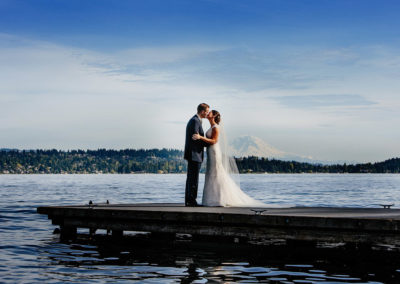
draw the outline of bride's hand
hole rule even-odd
[[[197,140],[201,139],[201,136],[197,133],[195,134],[193,134],[192,138],[193,140]]]

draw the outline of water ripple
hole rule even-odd
[[[91,200],[96,203],[102,203],[108,200],[112,203],[167,202],[176,203],[183,202],[186,175],[159,175],[145,174],[143,175],[0,175],[0,280],[5,283],[58,283],[62,282],[77,283],[97,283],[138,281],[142,283],[203,283],[210,282],[221,283],[226,282],[325,283],[384,283],[400,279],[400,265],[391,259],[375,262],[367,257],[357,257],[351,262],[346,263],[344,258],[339,261],[327,261],[325,254],[311,258],[304,252],[295,256],[293,251],[277,251],[236,253],[236,246],[225,252],[217,248],[205,247],[201,250],[186,247],[187,243],[153,247],[154,243],[143,246],[120,246],[116,244],[106,245],[92,242],[68,243],[60,243],[58,235],[50,234],[54,229],[47,217],[36,213],[36,206],[55,205],[85,204]],[[394,203],[400,206],[400,175],[356,175],[316,174],[288,175],[242,175],[241,186],[250,195],[269,204],[291,204],[301,206],[318,206],[375,207],[381,203]],[[202,174],[199,187],[203,188],[204,178]],[[366,261],[364,266],[355,265],[360,261]],[[201,201],[201,189],[197,199]]]

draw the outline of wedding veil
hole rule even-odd
[[[222,164],[226,172],[231,176],[234,181],[238,186],[240,189],[240,182],[239,171],[237,166],[236,161],[229,146],[224,127],[222,121],[219,125],[219,134],[218,143],[220,146],[222,158]]]

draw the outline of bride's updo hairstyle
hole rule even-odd
[[[218,124],[220,123],[221,117],[220,113],[216,110],[212,110],[213,115],[214,117],[214,121]]]

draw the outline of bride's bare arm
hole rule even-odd
[[[219,131],[218,127],[214,127],[212,130],[212,133],[211,138],[208,138],[200,135],[196,133],[191,137],[195,140],[201,140],[207,143],[208,144],[212,145],[217,143],[218,141]]]

